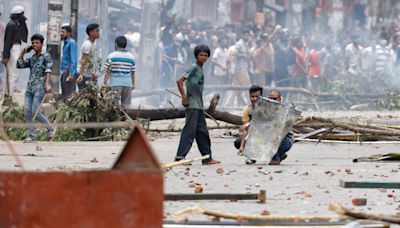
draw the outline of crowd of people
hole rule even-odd
[[[356,20],[349,28],[339,32],[333,32],[328,28],[322,32],[316,27],[308,27],[295,34],[280,25],[267,24],[263,26],[257,26],[252,21],[240,24],[228,24],[224,26],[212,26],[208,24],[195,23],[190,21],[180,22],[171,19],[164,23],[162,29],[161,42],[162,58],[160,87],[169,87],[174,85],[177,77],[182,74],[183,70],[194,61],[190,52],[196,45],[207,44],[212,51],[210,63],[205,66],[206,85],[227,85],[248,87],[252,84],[275,87],[300,87],[315,91],[331,91],[337,87],[337,82],[341,82],[350,91],[354,89],[364,89],[369,83],[375,83],[381,91],[396,90],[400,88],[397,78],[400,74],[400,42],[400,27],[394,22],[388,27],[382,27],[376,31],[369,31]],[[244,103],[246,93],[229,92],[224,101],[225,105],[239,106]]]

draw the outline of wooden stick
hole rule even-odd
[[[326,143],[345,144],[368,144],[400,144],[400,141],[362,141],[358,142],[352,141],[331,140],[326,140],[312,139],[308,139],[296,138],[293,140],[301,142],[311,142],[322,143]]]
[[[266,191],[261,189],[259,193],[242,193],[238,194],[228,193],[204,193],[198,194],[200,193],[188,194],[165,194],[164,200],[167,201],[178,201],[187,200],[191,201],[196,200],[258,200],[259,203],[265,203],[266,201]]]
[[[2,137],[5,141],[12,155],[16,161],[18,167],[23,171],[24,171],[24,166],[20,159],[19,155],[13,145],[12,145],[8,136],[4,130],[5,129],[1,126],[3,123],[3,113],[2,106],[0,106],[0,133]]]
[[[53,123],[52,125],[53,127],[64,128],[74,129],[85,128],[118,128],[133,127],[133,123],[132,122],[124,121],[119,121],[115,122],[89,122],[75,123],[71,122],[63,123]],[[41,128],[45,128],[49,126],[47,124],[37,123],[28,124],[26,123],[0,123],[0,127],[9,128],[26,128],[30,127]]]
[[[204,156],[191,159],[187,159],[174,162],[166,164],[162,164],[162,168],[166,170],[167,169],[177,166],[190,164],[195,161],[202,160],[210,158],[210,155],[206,155]]]
[[[337,217],[329,216],[316,216],[294,215],[257,215],[237,214],[207,209],[199,206],[195,206],[176,212],[175,215],[194,214],[202,214],[224,218],[230,219],[241,220],[247,220],[270,221],[297,221],[322,220],[326,220],[328,221],[338,219]]]
[[[329,205],[329,209],[337,213],[337,214],[347,216],[358,219],[365,219],[381,221],[393,223],[400,224],[400,217],[398,216],[392,215],[394,216],[386,215],[379,215],[367,213],[360,212],[346,208],[337,203],[334,203]]]
[[[48,93],[46,93],[43,98],[36,111],[32,119],[32,121],[35,121],[35,119],[38,114],[39,113],[42,106],[46,98],[47,94]]]

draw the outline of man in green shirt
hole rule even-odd
[[[203,66],[210,55],[210,50],[208,46],[204,45],[195,46],[194,53],[197,62],[189,68],[177,81],[178,88],[182,97],[182,105],[187,109],[185,110],[186,122],[182,131],[179,145],[175,161],[184,160],[192,145],[195,138],[199,149],[201,156],[210,155],[208,159],[201,160],[203,165],[211,165],[221,163],[219,161],[212,159],[211,154],[211,142],[206,123],[203,107],[203,99],[204,77]],[[183,85],[186,80],[186,94]]]

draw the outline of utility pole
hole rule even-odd
[[[158,45],[160,38],[159,32],[160,30],[160,20],[161,0],[142,0],[142,11],[141,18],[142,26],[141,30],[140,49],[138,68],[137,72],[138,78],[146,78],[146,80],[138,80],[138,88],[145,90],[151,89],[155,87],[157,82],[159,74],[159,56]]]
[[[78,26],[78,12],[79,0],[71,0],[71,8],[70,25],[72,30],[72,34],[71,35],[73,39],[77,42]]]
[[[53,63],[51,77],[52,85],[52,89],[55,93],[59,91],[60,58],[61,42],[60,32],[62,24],[63,18],[63,0],[48,0],[48,23],[47,46],[47,51],[51,56]]]

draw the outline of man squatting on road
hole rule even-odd
[[[234,146],[238,149],[238,155],[242,156],[244,149],[252,116],[255,111],[256,107],[256,102],[258,98],[262,96],[263,92],[263,88],[256,85],[254,85],[249,88],[249,95],[251,103],[250,105],[244,107],[242,115],[242,121],[243,123],[240,129],[241,136],[237,138],[234,142]],[[293,134],[289,131],[288,133],[282,141],[276,153],[269,164],[272,165],[279,165],[283,160],[287,158],[286,152],[290,150],[293,144]],[[268,95],[268,98],[282,103],[282,97],[279,90],[271,90]],[[247,159],[245,164],[255,164],[256,160]]]

